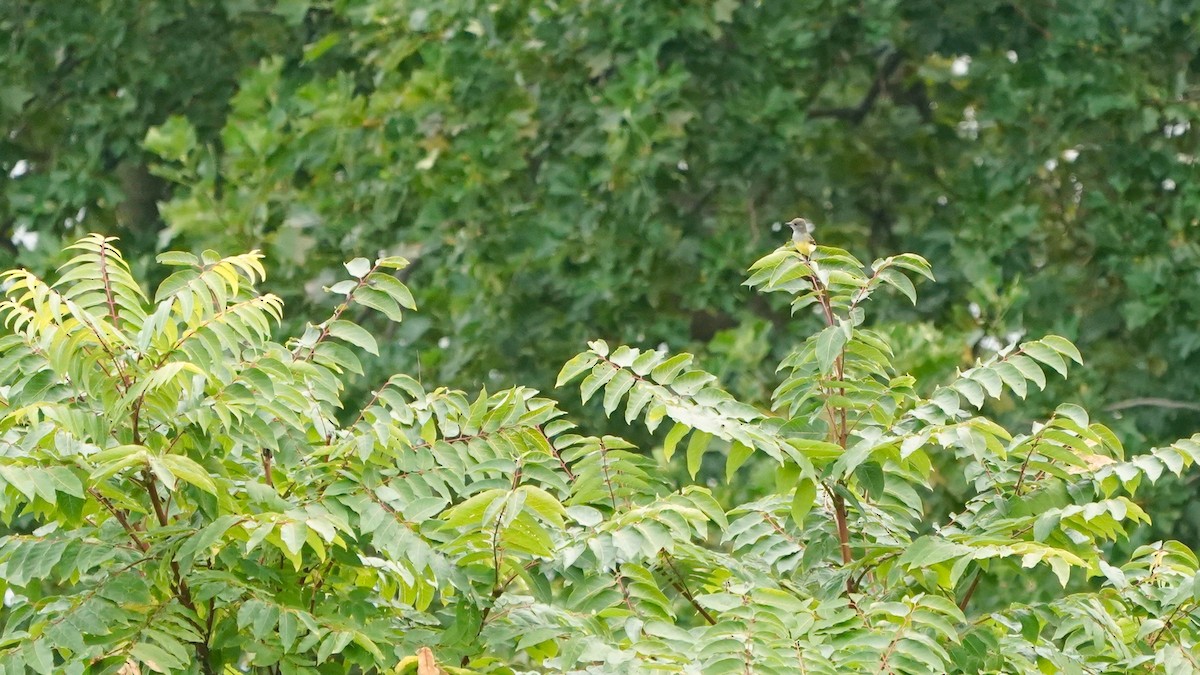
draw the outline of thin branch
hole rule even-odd
[[[715,625],[717,621],[706,609],[699,604],[695,597],[687,586],[685,578],[679,571],[672,559],[664,550],[659,555],[670,568],[676,579],[672,584],[689,602],[704,619],[711,625]]]
[[[501,524],[505,517],[507,508],[507,503],[501,507],[497,515],[492,534],[492,552],[494,571],[493,587],[491,593],[492,603],[485,607],[481,614],[480,625],[475,637],[481,633],[495,601],[502,595],[507,585],[501,582],[501,571],[500,566],[503,549],[500,540],[500,533]],[[511,491],[516,491],[523,471],[519,463],[513,473],[511,485]]]
[[[1149,646],[1153,647],[1162,635],[1170,629],[1172,622],[1186,603],[1179,603],[1168,617],[1161,628],[1154,635],[1148,642]]]
[[[888,646],[881,657],[878,673],[890,672],[894,672],[889,666],[889,659],[897,647],[901,639],[903,634],[908,628],[911,623],[913,615],[918,606],[913,605],[905,616],[903,622],[897,628]]]
[[[117,310],[110,277],[109,279],[107,256],[108,250],[106,242],[102,242],[99,248],[99,264],[101,275],[102,286],[104,290],[110,318],[112,319],[114,328],[119,330],[120,324],[120,318]]]
[[[1154,407],[1168,409],[1176,409],[1200,412],[1200,403],[1155,397],[1139,397],[1117,402],[1104,407],[1105,411],[1112,412],[1139,407]]]
[[[903,551],[892,551],[873,560],[863,562],[869,562],[869,566],[865,566],[857,578],[854,579],[854,586],[856,589],[860,587],[864,579],[878,567],[882,562],[902,555]]]
[[[611,477],[609,472],[607,450],[606,445],[602,439],[599,444],[601,459],[601,465],[604,475],[604,481],[609,494],[612,507],[615,513],[618,507],[614,489],[613,489]]]
[[[847,566],[853,562],[853,557],[849,542],[847,515],[844,498],[840,495],[835,494],[833,497],[833,502],[835,509],[835,516],[837,523],[838,535],[843,562]],[[852,584],[848,584],[848,590],[853,592]]]
[[[309,614],[315,612],[315,605],[321,588],[324,584],[334,561],[332,554],[325,564],[323,570],[313,585],[312,590],[312,594],[309,605]]]
[[[155,481],[146,475],[140,483],[147,493],[150,499],[159,524],[164,527],[168,525],[168,516],[160,497],[157,492]]]
[[[88,488],[88,492],[99,501],[99,503],[115,517],[131,539],[143,553],[148,552],[150,546],[137,535],[137,531],[128,520],[125,512],[117,508],[105,497],[94,488]],[[199,614],[192,600],[189,587],[183,578],[177,562],[172,560],[170,565],[174,578],[173,589],[179,602],[199,618]],[[204,675],[213,675],[207,642],[195,642],[194,647]],[[156,507],[156,513],[161,507],[160,502]]]
[[[1010,2],[1009,4],[1024,21],[1040,33],[1047,40],[1052,39],[1052,35],[1049,30],[1044,27],[1033,20],[1029,13],[1022,6],[1016,2]]]
[[[315,354],[316,348],[329,336],[331,327],[353,303],[354,294],[363,287],[367,285],[369,276],[378,271],[379,265],[374,265],[364,276],[359,279],[357,285],[347,293],[345,300],[336,307],[331,317],[322,324],[322,330],[310,348],[305,360],[311,360]],[[297,346],[292,355],[294,361],[299,360],[301,347]]]
[[[1043,437],[1043,433],[1054,421],[1057,416],[1051,416],[1044,427],[1036,434],[1030,447],[1030,449],[1023,462],[1020,469],[1018,479],[1014,488],[1014,494],[1019,496],[1022,485],[1027,474],[1028,466],[1033,455],[1037,454],[1037,448]]]
[[[223,319],[227,315],[234,314],[242,308],[270,302],[275,296],[269,294],[262,296],[256,296],[219,309],[194,327],[187,330],[163,353],[161,358],[153,367],[151,371],[157,370],[167,363],[167,359],[173,354],[187,341],[211,324]]]
[[[111,501],[98,492],[95,488],[88,488],[88,492],[97,499],[99,503],[115,517],[134,543],[142,552],[146,552],[149,547],[137,534],[136,530],[130,523],[124,511],[116,508]]]
[[[853,556],[849,541],[848,518],[844,498],[836,493],[823,482],[821,484],[834,506],[834,513],[839,543],[843,565],[849,565],[853,563]],[[848,577],[846,583],[847,593],[854,593],[857,588],[853,578]]]
[[[618,569],[614,575],[615,580],[620,590],[625,604],[635,616],[641,616],[632,602],[627,588],[622,577],[622,573]]]
[[[982,576],[982,569],[978,569],[974,578],[961,599],[958,604],[960,611],[965,611],[979,584]]]
[[[833,505],[838,537],[843,564],[850,565],[853,561],[848,526],[848,515],[843,497],[837,494],[824,483],[822,485]],[[845,407],[835,409],[839,413],[836,417],[826,400],[825,407],[830,419],[830,432],[832,440],[845,449],[848,441],[848,428]],[[828,291],[816,273],[814,264],[814,273],[807,277],[824,313],[827,326],[834,327],[836,317],[833,311]],[[835,362],[834,380],[841,382],[845,379],[844,358],[845,353],[844,349]],[[847,577],[846,588],[848,594],[855,592],[856,586],[852,577]],[[840,391],[844,397],[844,384]],[[831,387],[828,391],[832,393]]]
[[[541,436],[546,442],[552,454],[558,461],[561,467],[571,482],[575,481],[576,477],[558,451],[540,426],[537,426],[536,429]]]
[[[363,406],[355,419],[347,428],[353,427],[363,420],[365,414],[379,399],[382,393],[391,383],[394,378],[390,376],[378,389],[372,392],[372,397],[367,404]]]

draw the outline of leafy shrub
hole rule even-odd
[[[737,402],[687,356],[594,343],[562,369],[560,384],[582,377],[582,398],[599,397],[605,413],[667,430],[660,454],[641,453],[619,437],[582,435],[549,400],[524,387],[472,396],[396,375],[380,386],[361,410],[342,409],[343,383],[379,345],[351,319],[363,307],[399,321],[412,296],[394,275],[403,259],[353,260],[329,291],[342,299],[330,318],[281,343],[271,340],[283,303],[255,290],[264,275],[259,255],[163,254],[160,262],[179,268],[148,298],[110,239],[92,234],[52,285],[21,269],[6,273],[3,318],[11,333],[0,340],[3,398],[0,514],[32,517],[40,527],[0,543],[0,574],[7,596],[0,662],[4,672],[103,673],[137,665],[154,672],[342,673],[429,670],[431,655],[449,672],[1081,672],[1196,671],[1200,581],[1195,554],[1172,541],[1141,548],[1125,563],[1107,560],[1105,546],[1148,517],[1131,498],[1140,484],[1200,460],[1200,436],[1130,458],[1111,432],[1068,403],[1025,432],[1011,433],[978,412],[988,399],[1026,393],[1080,357],[1069,341],[1053,336],[1015,346],[932,389],[893,369],[888,342],[864,322],[866,303],[885,285],[915,299],[912,277],[931,276],[927,262],[912,254],[880,259],[867,268],[844,251],[820,246],[809,256],[784,246],[754,264],[749,285],[790,296],[794,311],[817,311],[828,325],[786,357],[770,411]],[[723,460],[727,481],[748,465],[775,467],[775,490],[758,501],[721,505],[703,484],[669,485],[662,469],[679,447],[691,476],[710,481],[712,459]],[[976,494],[946,521],[925,513],[935,454],[952,454]],[[1011,583],[1008,594],[976,600],[977,589],[1000,581]],[[1048,578],[1071,592],[1012,584]]]

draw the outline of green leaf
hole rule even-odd
[[[577,355],[567,362],[560,371],[556,380],[555,387],[561,387],[573,380],[581,374],[593,368],[599,359],[596,355],[590,352],[585,352]]]
[[[920,274],[931,281],[935,280],[930,263],[920,255],[909,253],[893,256],[888,260],[894,265]]]
[[[490,505],[498,499],[504,498],[508,493],[505,489],[495,488],[480,493],[453,507],[443,514],[445,528],[454,528],[469,524],[481,525],[484,513]]]
[[[1061,518],[1061,511],[1057,510],[1053,510],[1042,514],[1035,520],[1033,529],[1034,539],[1040,542],[1046,541],[1059,525]]]
[[[621,400],[633,385],[636,380],[632,373],[625,370],[620,370],[616,374],[606,385],[603,400],[603,408],[606,416],[611,415],[619,405]]]
[[[353,299],[355,303],[377,310],[396,323],[403,321],[403,314],[399,305],[390,295],[374,288],[368,287],[360,287],[354,294]]]
[[[800,438],[788,438],[786,442],[809,459],[822,462],[837,458],[844,453],[844,449],[838,444],[819,440]]]
[[[1013,392],[1017,396],[1022,399],[1026,398],[1027,391],[1026,378],[1013,364],[1006,362],[1002,362],[995,365],[994,369],[1001,379]]]
[[[1052,368],[1065,378],[1068,374],[1066,364],[1061,355],[1056,351],[1039,342],[1032,342],[1021,345],[1021,351],[1036,360]]]
[[[526,506],[544,519],[552,523],[560,529],[564,529],[567,512],[560,502],[548,492],[538,487],[530,485],[524,485],[517,489],[524,494]]]
[[[280,538],[287,550],[293,555],[299,555],[307,538],[307,526],[302,522],[293,520],[285,523],[280,527]]]
[[[669,385],[674,379],[685,367],[691,363],[694,357],[690,354],[685,353],[674,356],[661,363],[652,369],[650,375],[651,379],[660,384]]]
[[[365,278],[372,268],[371,262],[367,258],[359,257],[343,264],[347,271],[354,277],[360,279]]]
[[[786,463],[777,467],[775,471],[775,491],[778,493],[785,493],[789,491],[797,485],[799,480],[804,473],[802,469],[798,464]]]
[[[843,348],[847,341],[848,336],[842,326],[838,325],[825,327],[817,336],[815,350],[819,367],[822,373],[831,373],[836,360],[841,356]]]
[[[726,481],[732,483],[733,477],[736,472],[753,453],[754,449],[740,442],[734,441],[730,446],[725,471]]]
[[[356,346],[374,355],[379,355],[378,345],[373,335],[358,325],[344,320],[338,320],[332,322],[328,327],[329,334]]]
[[[202,559],[210,553],[210,549],[223,539],[224,535],[229,529],[242,520],[241,516],[231,514],[220,517],[208,525],[195,535],[190,537],[180,546],[175,555],[175,559],[181,562],[181,568],[185,573],[190,569],[191,563],[194,559]]]
[[[696,430],[692,435],[689,441],[686,453],[687,469],[690,476],[694,479],[702,463],[703,455],[712,439],[712,435],[706,432]]]
[[[982,407],[985,400],[985,393],[983,387],[975,381],[966,378],[960,379],[953,383],[952,388],[964,396],[972,406],[978,409]]]
[[[621,371],[612,365],[605,362],[600,362],[594,367],[589,375],[581,382],[580,389],[582,402],[587,403],[596,392],[607,383]]]
[[[1068,562],[1062,558],[1057,556],[1051,557],[1047,561],[1055,575],[1058,579],[1062,587],[1066,588],[1070,575],[1070,566]]]
[[[387,256],[377,260],[376,265],[383,268],[398,270],[408,267],[410,263],[408,259],[400,256]]]
[[[1046,335],[1039,341],[1059,353],[1082,365],[1083,361],[1080,353],[1076,347],[1067,339],[1057,335]]]
[[[653,389],[646,383],[642,382],[634,385],[633,391],[628,399],[624,418],[627,424],[632,424],[653,397]]]
[[[666,462],[670,462],[679,441],[690,431],[690,427],[681,423],[676,423],[668,433],[664,441],[663,447],[664,459]]]
[[[403,283],[391,275],[383,273],[372,273],[367,278],[372,285],[387,294],[401,306],[412,310],[416,310],[416,302],[409,288]]]
[[[162,264],[174,266],[199,266],[200,262],[199,258],[193,254],[180,251],[170,251],[161,253],[156,256],[156,261]]]
[[[26,651],[28,666],[38,673],[46,675],[50,675],[55,672],[54,667],[54,660],[50,642],[46,637],[32,641]]]
[[[969,555],[972,550],[968,547],[953,543],[939,536],[931,535],[925,535],[914,540],[904,551],[897,562],[909,568],[921,568],[939,564],[960,557]]]
[[[1017,355],[1008,359],[1008,362],[1020,372],[1026,379],[1035,383],[1040,390],[1045,390],[1046,382],[1045,376],[1041,368],[1031,358],[1021,355]]]
[[[91,459],[97,462],[97,466],[88,477],[88,483],[97,484],[127,468],[147,462],[149,456],[144,447],[135,445],[124,445],[92,455]]]
[[[816,498],[816,483],[810,478],[802,478],[796,486],[790,510],[790,515],[798,528],[802,528],[806,517],[814,505]]]
[[[281,647],[284,653],[289,653],[294,644],[299,633],[299,622],[294,613],[290,611],[285,611],[281,613],[278,624],[278,633]]]
[[[155,672],[162,673],[171,673],[182,669],[185,665],[160,647],[147,642],[139,642],[130,650],[130,654],[141,663]]]
[[[885,473],[882,467],[878,464],[874,462],[868,462],[859,466],[854,473],[869,498],[875,501],[880,500],[884,498],[886,486]]]
[[[52,486],[55,491],[79,498],[84,498],[84,492],[82,484],[78,477],[69,469],[65,467],[51,467],[42,471]]]
[[[890,267],[882,269],[879,273],[879,277],[883,282],[892,286],[901,292],[915,306],[917,302],[917,297],[916,290],[912,282],[907,276],[895,269]]]
[[[654,350],[647,350],[640,353],[630,366],[631,370],[636,374],[643,377],[650,373],[653,368],[659,364],[663,357],[662,354]]]
[[[176,479],[174,475],[160,458],[152,455],[148,457],[149,465],[153,474],[158,478],[169,491],[174,491],[176,484]]]
[[[176,477],[204,491],[214,495],[218,495],[218,488],[208,472],[199,464],[185,455],[168,454],[158,458]]]
[[[360,284],[353,280],[343,280],[336,283],[332,286],[325,289],[329,292],[341,295],[347,295],[358,288]]]
[[[583,505],[577,505],[566,508],[565,510],[568,515],[582,526],[590,528],[600,524],[603,520],[603,515],[598,509]]]
[[[37,499],[37,489],[28,469],[25,467],[0,465],[0,477],[7,483],[15,488],[30,501]]]

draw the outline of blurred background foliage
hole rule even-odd
[[[800,214],[818,223],[817,238],[864,256],[911,250],[930,258],[940,279],[914,308],[883,317],[909,371],[948,375],[1023,335],[1062,334],[1078,342],[1088,366],[1041,397],[998,403],[994,412],[1023,427],[1063,399],[1082,403],[1134,448],[1171,440],[1200,428],[1200,193],[1196,180],[1200,2],[1089,0],[855,0],[626,2],[621,0],[392,0],[153,2],[122,0],[16,0],[0,4],[0,263],[45,272],[66,260],[61,247],[89,230],[118,235],[136,271],[151,275],[153,254],[164,249],[265,250],[271,271],[268,289],[286,298],[291,316],[311,316],[344,259],[399,254],[415,261],[406,274],[422,310],[402,325],[377,323],[386,371],[407,371],[430,383],[495,389],[518,382],[549,390],[559,365],[588,339],[692,351],[739,396],[763,401],[778,381],[768,366],[818,324],[736,288],[748,263],[786,238],[778,223]],[[1148,491],[1158,530],[1200,545],[1200,504],[1193,481]],[[962,478],[948,474],[938,486],[954,509]],[[385,378],[381,369],[360,379],[360,394]]]

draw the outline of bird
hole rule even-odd
[[[811,222],[804,218],[795,218],[787,223],[792,229],[793,233],[792,242],[796,248],[803,256],[807,257],[811,255],[816,247],[812,234],[815,228]]]

